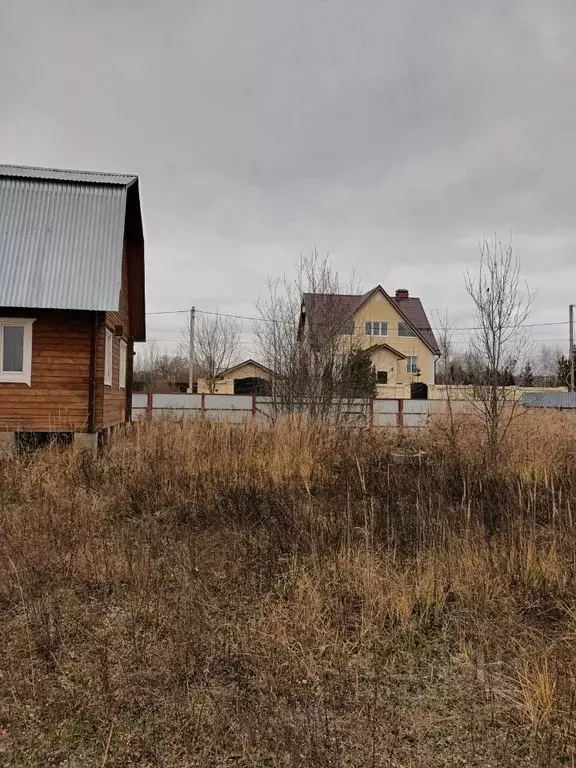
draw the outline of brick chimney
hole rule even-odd
[[[409,297],[409,291],[406,289],[397,289],[395,293],[395,297],[398,299],[408,299]]]

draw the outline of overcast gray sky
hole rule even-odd
[[[576,45],[576,3],[572,0],[395,0],[4,0],[0,9],[0,162],[139,173],[147,247],[148,310],[177,310],[195,303],[198,308],[251,315],[268,276],[289,272],[300,251],[328,251],[343,276],[355,269],[366,289],[380,282],[389,292],[400,286],[421,297],[430,315],[447,307],[455,322],[470,325],[470,310],[463,286],[463,270],[477,263],[479,238],[496,230],[505,238],[510,229],[530,287],[538,289],[533,322],[564,321],[569,301],[576,301]],[[149,338],[176,339],[182,315],[149,317]],[[558,340],[568,337],[566,325],[537,329],[538,338]]]

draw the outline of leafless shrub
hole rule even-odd
[[[471,336],[471,353],[477,365],[478,376],[473,388],[473,399],[479,406],[487,437],[487,457],[492,466],[497,461],[502,443],[510,424],[517,410],[518,399],[510,389],[510,380],[519,362],[524,359],[531,345],[531,333],[526,324],[534,295],[527,286],[523,289],[520,276],[520,261],[514,253],[512,241],[505,245],[498,241],[496,236],[491,244],[485,238],[480,245],[480,264],[477,276],[466,274],[466,289],[475,306],[475,329]]]
[[[348,397],[341,386],[349,355],[355,350],[352,336],[347,345],[343,338],[348,293],[359,292],[352,277],[349,286],[344,287],[328,256],[321,257],[316,250],[301,257],[296,266],[294,278],[270,279],[268,283],[268,293],[257,302],[259,320],[255,325],[260,360],[279,374],[274,386],[273,399],[276,414],[290,412],[294,413],[303,412],[312,420],[329,418],[338,422]]]

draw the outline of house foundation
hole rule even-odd
[[[87,451],[94,456],[98,454],[99,436],[97,432],[92,433],[74,432],[73,443],[75,448]]]
[[[0,457],[4,455],[10,454],[14,453],[16,446],[16,433],[12,431],[8,431],[6,432],[0,432]]]

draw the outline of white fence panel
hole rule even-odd
[[[430,410],[429,400],[422,400],[416,399],[414,400],[404,400],[403,407],[404,405],[404,414],[428,414]]]
[[[253,403],[252,396],[246,395],[210,395],[205,395],[204,405],[205,409],[230,410],[247,410],[251,412]]]
[[[404,426],[408,428],[413,427],[424,427],[427,425],[429,416],[428,413],[404,413]]]
[[[152,419],[157,420],[161,419],[170,420],[180,420],[201,419],[203,411],[199,408],[152,408]]]
[[[396,413],[384,412],[374,412],[373,415],[373,423],[372,421],[374,427],[394,427],[398,426],[398,417]]]
[[[277,405],[271,397],[256,397],[254,402],[252,395],[212,395],[165,393],[153,394],[151,414],[148,410],[149,396],[145,393],[134,393],[132,397],[132,412],[134,420],[150,417],[154,419],[180,419],[203,418],[213,421],[226,420],[235,423],[243,423],[254,419],[264,424],[270,424],[278,414]],[[334,402],[330,415],[332,419],[353,427],[396,427],[402,425],[407,428],[426,426],[434,415],[448,414],[450,407],[454,414],[474,410],[474,403],[466,400],[454,400],[449,403],[444,400],[418,400],[374,399],[370,405],[370,400],[358,399]],[[292,412],[305,415],[308,410],[308,402],[295,403]]]
[[[201,408],[202,396],[200,395],[188,394],[179,394],[172,393],[168,394],[153,394],[153,409],[166,408],[175,408],[188,409]]]
[[[256,403],[256,416],[258,420],[267,423],[273,420],[276,414],[274,402],[273,402],[272,398],[257,398]]]
[[[395,414],[398,413],[399,405],[399,401],[396,399],[373,399],[373,413],[391,413]]]

